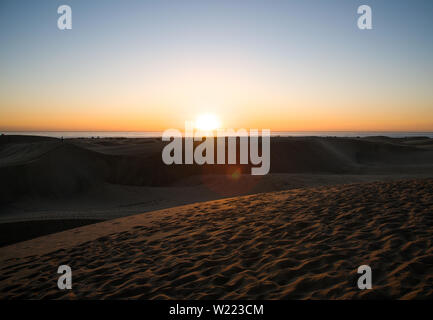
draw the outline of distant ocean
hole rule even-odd
[[[159,138],[162,136],[162,132],[131,132],[123,131],[125,132],[105,131],[24,131],[0,131],[0,134],[15,135],[29,135],[46,136],[60,138],[60,137],[67,138],[85,138],[98,137],[102,138],[113,137],[138,138]],[[362,131],[364,132],[356,131],[276,131],[271,132],[271,136],[296,137],[310,136],[331,137],[359,137],[380,136],[384,136],[396,138],[425,136],[426,137],[433,138],[433,132],[398,132]]]

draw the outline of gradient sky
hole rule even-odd
[[[77,130],[152,131],[183,127],[185,120],[193,120],[199,113],[217,113],[225,127],[266,128],[273,130],[318,130],[433,131],[433,1],[319,0],[275,1],[271,0],[157,1],[82,1],[78,0],[44,1],[0,0],[0,130]],[[57,30],[57,6],[68,3],[72,8],[73,30]],[[358,30],[357,25],[357,6],[369,4],[373,11],[373,30]]]

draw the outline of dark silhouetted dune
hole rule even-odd
[[[26,136],[3,136],[0,140],[0,173],[2,197],[3,202],[28,194],[51,195],[57,196],[83,192],[102,183],[141,186],[168,186],[188,177],[215,174],[230,175],[238,170],[240,174],[249,174],[251,165],[198,165],[166,166],[161,159],[161,151],[165,143],[151,139],[68,139],[62,142],[58,139]],[[433,173],[433,151],[425,147],[425,138],[422,146],[409,144],[396,140],[391,140],[377,137],[371,139],[302,137],[304,138],[272,138],[271,147],[271,173],[342,174],[397,173]]]
[[[10,222],[11,232],[2,233],[0,243],[6,244],[75,226],[75,222],[68,220],[77,219],[81,224],[104,220],[191,203],[249,194],[315,186],[323,186],[372,181],[388,181],[396,179],[433,176],[433,151],[430,147],[433,139],[423,137],[403,138],[372,137],[368,138],[346,138],[302,137],[293,138],[271,137],[271,171],[267,176],[250,176],[251,165],[164,165],[161,159],[161,151],[166,143],[154,138],[133,139],[121,138],[95,138],[59,139],[45,137],[4,135],[0,137],[0,222]],[[28,221],[35,221],[35,227],[30,227]],[[19,232],[19,237],[11,236]],[[66,223],[55,223],[62,220]]]
[[[17,161],[17,164],[0,167],[0,179],[2,180],[1,189],[3,201],[11,200],[20,195],[33,194],[45,196],[55,196],[71,194],[84,191],[99,181],[102,181],[107,173],[108,169],[105,159],[95,152],[77,147],[71,144],[57,142],[53,145],[48,146],[45,151],[40,153],[33,150],[28,150],[27,154],[31,154],[32,158],[23,163]],[[32,145],[34,149],[41,150],[39,145]]]

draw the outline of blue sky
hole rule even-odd
[[[226,118],[234,110],[238,110],[233,119],[245,119],[248,110],[260,110],[266,105],[270,114],[263,121],[276,129],[300,129],[292,120],[298,115],[308,130],[321,129],[314,125],[322,114],[335,115],[337,125],[328,129],[433,129],[432,93],[433,75],[433,1],[358,1],[346,0],[314,1],[310,0],[284,1],[225,0],[213,1],[41,1],[1,0],[0,5],[0,39],[2,46],[0,53],[0,119],[0,128],[45,128],[48,122],[37,126],[39,113],[52,121],[58,120],[64,124],[56,129],[75,129],[66,123],[65,117],[95,117],[105,110],[115,119],[119,106],[131,116],[153,119],[158,123],[167,118],[166,126],[177,123],[171,113],[182,109],[190,118],[200,110],[208,108]],[[373,12],[373,30],[358,30],[356,8],[362,4],[371,5]],[[72,8],[73,30],[57,30],[57,6],[68,3]],[[381,120],[374,126],[366,126],[369,118]],[[111,121],[108,117],[104,123],[109,130]],[[94,107],[94,112],[89,111],[90,101]],[[321,96],[318,102],[310,96]],[[382,120],[389,115],[391,123]],[[345,120],[349,127],[340,126]],[[258,122],[245,120],[251,125]],[[272,116],[281,119],[272,121]],[[128,123],[126,114],[123,122]],[[362,105],[365,112],[359,112]]]

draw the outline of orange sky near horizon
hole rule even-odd
[[[244,119],[240,116],[229,118],[222,117],[216,113],[221,119],[223,128],[270,129],[274,131],[433,131],[433,125],[431,119],[422,115],[417,116],[401,113],[380,115],[376,118],[369,115],[352,116],[343,114],[335,116],[331,114],[319,113],[314,115],[302,114],[281,116],[277,119],[272,115],[261,112],[256,114],[257,118]],[[146,114],[137,114],[131,117],[119,113],[101,114],[89,112],[78,115],[74,114],[55,114],[51,113],[45,114],[41,113],[37,115],[27,113],[2,116],[0,120],[0,131],[7,131],[163,131],[169,128],[184,129],[184,120],[193,121],[195,117],[191,117],[185,120],[168,115],[164,118],[157,115],[150,117]]]
[[[24,2],[17,0],[6,3],[0,11],[0,41],[5,44],[0,52],[0,131],[163,131],[170,128],[183,129],[185,121],[192,121],[201,114],[213,113],[219,117],[224,128],[267,129],[274,131],[433,131],[433,44],[431,40],[432,2],[423,1],[409,7],[402,1],[393,1],[392,5],[382,1],[375,1],[373,30],[358,30],[356,5],[350,1],[273,1],[253,0],[248,2],[237,0],[201,1],[132,1],[126,7],[121,0],[100,4],[78,0],[73,3],[74,21],[72,30],[57,30],[56,8],[47,3],[25,2],[26,10],[21,10]]]
[[[156,65],[130,63],[122,60],[93,63],[77,61],[68,66],[66,77],[62,61],[50,61],[50,65],[29,65],[29,70],[22,70],[20,75],[0,81],[0,131],[161,131],[171,128],[184,129],[184,121],[190,121],[204,113],[212,113],[218,116],[224,128],[269,129],[276,131],[433,131],[433,92],[429,86],[430,73],[428,68],[405,66],[396,69],[392,60],[376,64],[366,61],[351,64],[332,61],[332,67],[325,62],[289,61],[285,66],[276,62],[257,59],[244,60],[242,55],[227,53],[220,55],[217,64],[211,56],[176,55],[176,59],[165,58]]]
[[[184,129],[184,121],[191,121],[204,112],[218,115],[224,128],[269,129],[276,131],[433,131],[433,94],[425,81],[422,86],[414,80],[423,76],[422,72],[407,71],[404,78],[398,78],[389,65],[375,72],[375,81],[370,81],[372,70],[364,65],[356,65],[349,69],[328,70],[326,66],[314,67],[292,65],[290,74],[278,65],[264,69],[261,64],[228,58],[217,65],[203,58],[198,59],[184,58],[156,70],[149,74],[135,65],[129,68],[106,70],[103,65],[89,66],[89,72],[74,73],[61,81],[57,81],[59,74],[47,79],[42,70],[4,84],[0,90],[0,130],[29,131],[162,131],[169,128]]]
[[[161,94],[166,82],[162,81],[161,87],[156,89],[153,96],[146,95],[137,89],[135,94],[133,87],[104,88],[105,92],[82,92],[75,96],[67,92],[43,95],[43,91],[11,96],[5,102],[5,95],[0,102],[0,130],[5,131],[162,131],[169,128],[184,129],[184,121],[193,121],[199,114],[212,113],[219,117],[224,128],[269,129],[273,131],[433,131],[433,99],[418,96],[418,101],[413,95],[403,91],[391,96],[378,96],[372,91],[357,99],[351,97],[356,94],[349,91],[343,93],[337,88],[314,86],[310,93],[306,89],[298,87],[293,90],[285,89],[277,90],[269,88],[265,91],[265,84],[246,87],[244,83],[232,84],[230,90],[225,90],[212,82],[211,87],[218,90],[204,90],[203,83],[191,83],[182,89],[174,84],[170,84],[175,90],[165,89],[166,95]],[[201,89],[202,94],[194,96],[196,86]],[[73,86],[71,91],[76,91],[78,86]],[[71,95],[71,99],[63,98]],[[224,84],[224,79],[219,80]]]

